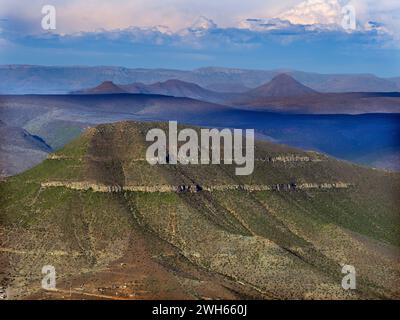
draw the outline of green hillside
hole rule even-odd
[[[121,122],[89,129],[79,138],[52,155],[37,167],[0,183],[0,286],[9,287],[12,297],[68,298],[203,299],[209,298],[324,299],[400,298],[400,216],[399,207],[400,175],[362,167],[339,161],[314,152],[306,152],[266,142],[256,142],[254,174],[247,176],[236,176],[234,165],[176,165],[150,166],[145,159],[146,146],[145,135],[151,127],[168,128],[166,123]],[[57,292],[45,292],[40,289],[41,269],[45,265],[54,265],[57,271]],[[355,266],[357,273],[357,290],[344,291],[341,286],[342,268],[345,264]]]

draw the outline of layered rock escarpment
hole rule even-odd
[[[318,189],[322,190],[327,189],[347,189],[353,186],[351,183],[339,182],[316,184],[318,183],[306,183],[298,184],[294,183],[267,185],[224,185],[202,186],[196,184],[188,185],[180,185],[176,186],[168,185],[157,185],[149,186],[129,185],[125,186],[115,185],[108,185],[85,182],[61,181],[49,181],[40,183],[42,188],[59,187],[63,187],[75,190],[86,191],[90,190],[95,192],[118,193],[126,191],[135,192],[163,193],[167,192],[184,193],[195,193],[203,191],[213,192],[214,191],[227,191],[238,190],[251,192],[262,191],[290,191],[303,190]]]

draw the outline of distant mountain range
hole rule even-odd
[[[224,93],[208,90],[196,84],[174,79],[173,79],[162,82],[158,82],[147,85],[143,83],[121,84],[115,84],[110,81],[106,81],[95,87],[72,92],[72,94],[112,94],[125,93],[142,94],[159,95],[190,98],[204,101],[222,103],[228,100],[238,98],[241,94],[229,93]]]
[[[400,83],[399,78],[380,78],[370,74],[323,74],[304,72],[292,70],[249,70],[211,67],[198,69],[190,71],[163,69],[134,69],[119,67],[56,66],[12,65],[2,65],[0,69],[0,94],[27,94],[66,93],[96,86],[105,81],[111,81],[118,84],[130,84],[140,82],[147,85],[172,79],[193,83],[211,91],[241,93],[265,84],[278,74],[285,73],[291,76],[302,84],[320,92],[391,92],[400,91]]]
[[[115,84],[109,80],[95,87],[73,92],[77,94],[101,94],[134,93],[183,97],[230,106],[237,106],[245,108],[255,108],[270,111],[323,114],[334,114],[338,113],[349,114],[372,113],[393,113],[400,112],[400,93],[392,92],[341,93],[324,93],[318,92],[302,84],[287,74],[279,74],[270,81],[256,88],[240,93],[223,93],[205,89],[198,85],[178,80],[169,80],[148,85],[141,83],[135,83],[124,85]]]

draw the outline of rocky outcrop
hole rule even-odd
[[[169,185],[139,186],[132,186],[109,185],[86,182],[58,181],[50,181],[41,183],[41,188],[58,187],[63,187],[80,191],[89,191],[109,193],[120,193],[125,191],[132,192],[143,192],[154,193],[158,192],[163,193],[173,192],[180,193],[195,193],[203,191],[211,192],[218,191],[229,191],[238,190],[250,192],[265,191],[271,191],[286,192],[302,190],[315,189],[327,190],[334,189],[347,189],[355,185],[350,183],[342,182],[324,183],[320,184],[316,183],[302,183],[300,184],[292,183],[265,185],[239,185],[224,185],[202,186],[194,184],[192,185],[181,185],[177,186]]]
[[[338,182],[332,183],[324,183],[320,184],[316,183],[304,183],[300,184],[292,183],[283,184],[261,185],[226,185],[212,186],[204,187],[203,190],[212,192],[213,191],[239,190],[251,192],[264,191],[292,191],[312,189],[346,189],[351,187],[355,185],[350,183]]]
[[[315,156],[311,156],[295,154],[285,154],[287,155],[270,156],[266,155],[265,157],[255,158],[255,162],[279,163],[279,162],[286,163],[311,162],[319,162],[324,161],[324,158],[320,157],[316,154]],[[47,160],[69,160],[73,159],[80,160],[87,159],[85,160],[100,161],[105,161],[112,160],[112,157],[105,157],[107,156],[98,157],[86,155],[83,157],[72,157],[56,153],[48,154]],[[152,158],[148,159],[144,158],[129,158],[129,162],[147,162],[148,160],[153,161],[157,161],[158,158]],[[226,159],[230,162],[234,162],[234,159]],[[167,154],[167,163],[169,163],[169,157]]]
[[[57,154],[51,153],[53,154],[49,154],[47,158],[49,160],[62,160],[75,159],[75,157],[71,157],[58,154]]]
[[[254,161],[265,162],[274,163],[279,162],[286,163],[307,162],[319,162],[323,161],[323,159],[319,157],[312,157],[304,155],[304,156],[296,154],[287,154],[289,155],[285,155],[273,156],[275,157],[267,156],[262,158],[258,158]]]
[[[63,187],[75,190],[82,191],[91,190],[95,192],[112,192],[112,186],[109,186],[101,184],[86,182],[61,181],[49,181],[45,182],[42,182],[41,185],[42,188],[57,187]]]
[[[350,183],[340,182],[336,182],[334,183],[324,183],[320,184],[312,183],[303,183],[297,186],[297,189],[301,190],[308,189],[345,189],[350,187],[354,185]]]

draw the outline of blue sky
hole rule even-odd
[[[130,0],[42,1],[38,0],[22,1],[0,0],[0,64],[84,65],[117,65],[131,67],[192,69],[207,66],[235,67],[257,69],[276,69],[284,68],[325,73],[372,73],[382,76],[400,76],[400,0],[363,1],[319,0],[246,1],[230,0],[209,1],[177,0]],[[46,31],[41,28],[42,8],[46,3],[56,7],[56,30]],[[348,5],[354,8],[356,29],[344,29],[342,8]]]

